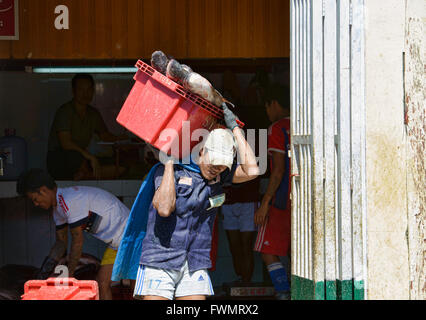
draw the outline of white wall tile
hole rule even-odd
[[[119,180],[102,180],[104,181],[99,181],[98,186],[98,188],[100,188],[113,194],[117,196],[122,196],[123,194],[123,189],[122,184],[123,186],[123,181]]]

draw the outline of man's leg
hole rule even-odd
[[[266,266],[273,284],[279,296],[281,296],[286,299],[284,296],[288,296],[290,288],[286,269],[278,257],[288,255],[290,244],[290,212],[281,210],[271,207],[269,211],[269,217],[267,223],[260,228],[257,241],[256,240],[255,250],[262,253],[262,258]]]
[[[271,265],[271,264],[280,262],[280,260],[278,256],[270,254],[266,254],[262,253],[262,259],[264,262],[266,266]]]
[[[254,269],[254,263],[253,246],[254,240],[256,236],[256,232],[240,232],[241,246],[241,251],[242,255],[241,264],[240,270],[242,279],[246,283],[251,281]]]
[[[143,300],[157,300],[168,301],[170,300],[164,297],[158,296],[145,296],[144,295]]]
[[[247,283],[251,281],[252,276],[254,269],[254,260],[253,247],[254,241],[256,237],[257,232],[257,228],[254,223],[254,214],[258,207],[258,202],[252,202],[250,203],[242,203],[238,204],[240,209],[239,220],[239,224],[241,248],[241,253],[242,257],[241,262],[241,272],[243,281]]]
[[[108,264],[110,265],[102,265],[99,270],[97,275],[97,279],[96,279],[98,283],[100,296],[100,300],[112,300],[111,281],[111,277],[113,268],[113,264]]]
[[[223,224],[224,229],[225,229],[229,245],[230,252],[231,252],[234,270],[235,274],[240,278],[242,278],[242,274],[243,260],[244,258],[242,250],[242,242],[241,235],[239,229],[240,229],[238,217],[235,213],[239,211],[238,203],[234,203],[236,204],[225,205],[221,207],[221,211],[224,217]]]
[[[136,283],[136,280],[131,279],[130,282],[132,293],[134,291]]]
[[[98,272],[97,276],[97,280],[99,288],[100,296],[100,300],[112,300],[111,281],[112,272],[117,253],[117,251],[109,247],[107,247],[105,251],[101,262],[101,266]]]
[[[240,231],[236,230],[226,230],[225,229],[228,240],[229,246],[231,252],[234,270],[237,276],[242,278],[243,276],[243,272],[242,272],[244,256],[242,248],[243,245],[241,239]],[[251,247],[250,250],[251,252]]]
[[[290,285],[288,280],[287,271],[283,264],[281,262],[278,256],[269,254],[262,253],[262,258],[266,266],[273,284],[275,289],[277,293],[286,293],[290,291]]]
[[[191,295],[193,296],[188,296],[176,298],[176,300],[206,300],[206,296],[198,295]]]

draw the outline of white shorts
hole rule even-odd
[[[142,299],[143,296],[159,296],[171,300],[175,298],[194,295],[210,296],[214,294],[213,288],[207,270],[198,270],[190,274],[187,261],[187,259],[180,271],[162,269],[143,265],[139,265],[134,293],[134,299]]]
[[[242,232],[248,232],[257,231],[257,228],[254,222],[254,212],[259,208],[258,202],[250,202],[248,203],[238,203],[227,205],[223,205],[221,209],[224,217],[223,226],[225,230],[238,230]]]

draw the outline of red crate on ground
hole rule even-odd
[[[24,286],[24,295],[22,295],[22,300],[99,300],[99,293],[97,281],[80,281],[73,278],[50,278],[46,280],[31,280],[26,282]]]
[[[194,130],[203,128],[209,131],[223,126],[219,124],[223,117],[223,110],[185,89],[147,64],[139,60],[136,65],[138,71],[134,77],[135,83],[116,120],[127,129],[151,145],[172,155],[176,158],[182,158],[188,156],[193,147],[198,144],[200,140],[192,141],[191,136]],[[161,137],[162,131],[167,137]],[[181,139],[185,139],[183,147]],[[164,128],[169,130],[163,132]]]

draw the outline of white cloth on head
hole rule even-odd
[[[231,170],[234,159],[236,152],[236,145],[234,136],[231,130],[227,129],[216,129],[211,132],[207,138],[204,146],[204,150],[206,151],[209,157],[209,163],[213,165],[225,165]]]

